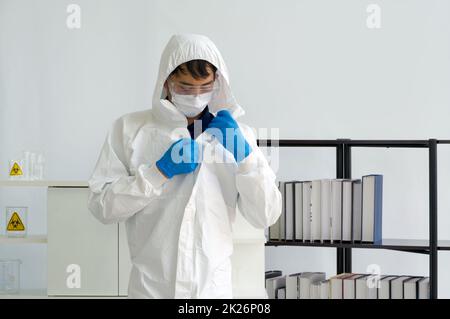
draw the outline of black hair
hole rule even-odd
[[[217,69],[214,65],[209,62],[205,60],[201,60],[191,60],[182,64],[178,66],[173,70],[169,76],[170,77],[174,75],[179,73],[188,74],[188,73],[195,79],[202,79],[208,77],[209,73],[208,68],[214,75]]]

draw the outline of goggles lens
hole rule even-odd
[[[169,88],[172,92],[183,95],[198,95],[206,93],[209,93],[215,90],[216,88],[215,82],[209,83],[211,84],[201,85],[189,85],[183,84],[173,81],[168,81]]]

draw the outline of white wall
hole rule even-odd
[[[124,113],[149,108],[161,50],[172,33],[193,32],[206,34],[214,40],[227,61],[235,94],[247,113],[245,119],[251,126],[280,128],[281,138],[387,138],[450,138],[447,120],[450,115],[450,21],[448,17],[450,2],[443,0],[362,1],[358,0],[212,1],[178,1],[174,0],[130,1],[0,0],[0,168],[0,178],[6,178],[8,160],[18,156],[23,149],[43,150],[47,159],[47,178],[85,180],[91,173],[107,130],[113,120]],[[375,172],[385,174],[384,238],[427,238],[427,158],[424,150],[354,150],[354,176]],[[266,249],[267,269],[280,268],[287,272],[324,269],[331,276],[335,270],[335,249],[279,248]],[[330,150],[282,150],[279,179],[334,177],[334,153]],[[427,257],[387,251],[354,250],[354,271],[364,271],[368,263],[379,263],[385,273],[428,274]],[[37,189],[1,189],[0,206],[25,204],[30,207],[30,225],[32,233],[46,232],[45,193]],[[24,261],[24,287],[45,286],[45,246],[1,246],[0,257],[21,257]],[[439,235],[440,239],[450,239],[450,203],[446,196],[450,188],[447,178],[450,172],[450,147],[440,146],[439,165],[440,206]],[[450,253],[440,252],[439,297],[450,297]],[[81,30],[69,30],[66,26],[66,6],[71,3],[80,4],[82,12]],[[368,29],[366,7],[370,2],[381,5],[382,29]]]

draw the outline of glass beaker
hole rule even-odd
[[[17,259],[0,259],[0,294],[14,294],[19,292],[20,288],[20,268],[21,260]]]

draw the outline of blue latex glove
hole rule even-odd
[[[195,170],[198,165],[198,146],[197,142],[190,138],[184,138],[173,143],[170,147],[156,164],[158,168],[166,177],[171,178],[175,175],[184,174],[189,173]]]
[[[252,150],[250,146],[242,134],[237,123],[233,118],[228,110],[222,110],[218,112],[216,117],[209,123],[207,131],[212,135],[216,137],[219,141],[228,151],[232,153],[237,163],[238,163],[248,156]]]

